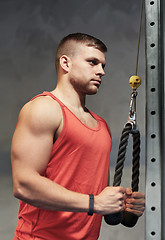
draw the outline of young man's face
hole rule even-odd
[[[89,95],[97,93],[99,87],[101,83],[101,77],[105,74],[104,70],[105,64],[105,54],[99,50],[93,47],[86,46],[85,44],[78,44],[76,52],[71,58],[71,65],[69,73],[70,75],[70,81],[73,87],[80,93],[85,94],[89,94]]]

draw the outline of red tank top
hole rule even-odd
[[[64,122],[62,132],[54,144],[52,150],[51,156],[46,171],[45,177],[46,177],[68,189],[80,193],[98,195],[107,185],[108,179],[109,159],[111,147],[111,139],[108,127],[105,121],[100,117],[94,113],[90,112],[92,116],[96,119],[98,124],[96,128],[91,128],[83,123],[58,99],[52,94],[48,92],[43,93],[33,98],[33,99],[39,96],[46,96],[48,95],[58,102],[62,110]],[[24,202],[20,201],[19,216],[15,234],[18,239],[22,240],[24,239],[29,240],[33,239],[37,240],[41,239],[48,240],[94,240],[98,239],[101,225],[102,216],[98,214],[94,214],[90,216],[86,213],[79,213],[55,211],[45,210],[34,207]]]

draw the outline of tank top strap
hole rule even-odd
[[[49,96],[58,102],[60,106],[64,107],[65,105],[55,96],[50,92],[44,91],[44,92],[35,96],[31,99],[31,101],[38,97],[43,96]]]

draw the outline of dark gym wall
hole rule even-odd
[[[101,39],[108,46],[108,52],[106,55],[106,74],[103,78],[102,84],[97,95],[87,97],[87,107],[102,116],[110,126],[113,139],[113,146],[111,156],[111,165],[113,166],[116,160],[120,135],[128,116],[131,89],[128,82],[129,77],[135,74],[136,57],[140,11],[140,0],[135,1],[129,0],[57,0],[0,0],[0,111],[0,191],[1,195],[0,202],[0,209],[1,213],[0,222],[0,235],[3,240],[12,239],[16,223],[18,207],[18,202],[12,195],[12,187],[10,161],[10,146],[12,137],[17,120],[19,112],[23,105],[35,95],[44,91],[54,89],[56,84],[56,74],[54,64],[54,59],[57,46],[61,38],[70,33],[77,32],[85,32]],[[138,124],[140,129],[142,142],[141,149],[142,152],[141,157],[142,165],[144,162],[144,156],[145,96],[144,84],[145,80],[144,39],[144,24],[143,24],[140,49],[139,62],[139,69],[138,73],[142,79],[142,85],[138,88],[137,109]],[[114,228],[110,227],[103,222],[103,226],[100,240],[114,239],[118,240],[123,238],[136,240],[139,239],[144,240],[144,219],[139,221],[138,226],[130,230],[120,226]],[[140,182],[144,191],[144,175],[142,175]],[[126,171],[126,178],[130,184],[130,179],[127,175],[128,169]],[[131,162],[131,153],[127,165],[129,166]]]
[[[0,126],[1,130],[0,139],[0,148],[1,166],[4,158],[9,156],[10,146],[12,136],[19,112],[24,103],[28,101],[33,96],[45,90],[51,90],[55,87],[56,81],[56,74],[54,66],[54,58],[57,46],[61,38],[70,33],[75,32],[84,32],[96,36],[105,42],[108,48],[106,68],[105,67],[106,74],[98,94],[87,98],[87,106],[94,111],[104,117],[110,126],[114,141],[119,138],[124,124],[127,120],[128,114],[131,88],[128,83],[129,77],[135,74],[136,55],[140,12],[140,1],[123,0],[87,0],[83,1],[77,0],[62,1],[58,0],[30,0],[26,1],[18,0],[0,0],[0,26],[1,30],[0,39],[0,60],[1,92],[0,97],[1,111]],[[138,74],[142,77],[142,84],[137,91],[139,92],[137,109],[138,113],[138,122],[143,136],[144,131],[144,37],[142,32],[141,46],[139,60],[139,70]]]

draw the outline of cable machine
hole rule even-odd
[[[146,240],[165,240],[165,229],[163,225],[164,221],[164,214],[163,210],[164,196],[165,191],[164,182],[165,179],[162,174],[164,171],[164,141],[164,79],[163,71],[164,67],[163,59],[164,61],[163,38],[163,0],[145,0],[146,38]]]
[[[165,240],[165,228],[163,224],[165,220],[165,212],[164,208],[165,196],[165,158],[165,146],[164,148],[165,138],[164,126],[165,122],[164,109],[165,104],[164,99],[164,60],[163,13],[163,0],[144,0],[145,4],[145,28],[146,32],[145,36],[146,50],[146,214],[146,229],[145,240]],[[132,182],[133,191],[137,191],[138,187],[139,175],[138,171],[139,167],[139,155],[140,151],[139,147],[140,143],[140,134],[136,127],[136,102],[136,88],[138,87],[133,88],[133,81],[132,83],[133,92],[132,90],[129,117],[129,119],[124,128],[121,137],[117,162],[115,172],[113,186],[118,186],[120,185],[126,149],[129,133],[132,133],[133,137],[133,141],[137,151],[137,154],[133,155],[133,168],[134,170],[134,156],[136,155],[137,160],[136,164],[136,174],[133,169]],[[134,216],[130,216],[125,213],[120,213],[118,214],[103,216],[107,224],[114,225],[121,223],[128,227],[133,227],[139,219]],[[138,50],[137,53],[136,74],[137,76],[138,60]],[[135,82],[138,81],[138,77],[133,75]],[[139,33],[138,47],[139,49],[140,35],[140,28]],[[143,5],[143,0],[140,1]],[[141,17],[142,15],[142,9],[141,11]],[[137,141],[134,141],[136,137]],[[140,27],[141,29],[141,22]]]

